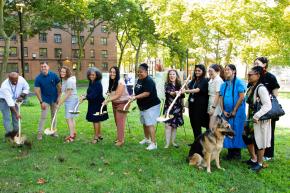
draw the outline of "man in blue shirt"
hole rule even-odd
[[[35,93],[40,103],[41,109],[41,117],[39,122],[37,139],[42,141],[42,133],[43,129],[46,119],[48,111],[48,108],[50,108],[51,114],[51,118],[52,118],[56,110],[57,105],[59,102],[61,95],[61,87],[60,78],[53,72],[49,70],[49,67],[47,63],[42,63],[41,66],[41,73],[37,76],[35,80],[34,87]],[[54,128],[56,128],[56,121],[54,121],[53,129]]]

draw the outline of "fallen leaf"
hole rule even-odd
[[[40,178],[36,181],[38,182],[36,183],[41,185],[46,183],[46,180],[42,178]]]

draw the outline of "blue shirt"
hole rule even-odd
[[[34,87],[39,87],[41,91],[41,97],[43,102],[50,104],[55,103],[58,97],[57,86],[57,85],[60,81],[60,78],[53,72],[49,71],[47,75],[45,75],[41,73],[37,76],[35,80]]]

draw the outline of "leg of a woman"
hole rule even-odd
[[[165,131],[166,143],[165,148],[168,148],[170,144],[171,132],[171,126],[169,124],[165,124]]]
[[[268,158],[273,158],[274,156],[274,134],[275,130],[276,120],[273,120],[272,118],[271,123],[271,147],[266,148],[265,151],[264,156]]]
[[[92,123],[94,124],[95,138],[99,138],[97,137],[101,136],[100,126],[100,122],[94,122],[96,123]]]
[[[143,128],[145,137],[146,139],[150,139],[150,133],[148,127],[144,124],[143,123]]]
[[[189,110],[189,114],[190,122],[192,129],[195,139],[196,139],[195,130],[196,125],[193,112],[191,109],[194,107],[190,107]]]
[[[150,134],[151,140],[155,145],[156,143],[155,133],[155,129],[154,125],[149,125],[151,126],[147,126],[147,128]]]
[[[124,134],[126,117],[126,113],[118,112],[116,112],[116,114],[115,119],[116,117],[117,131],[118,141],[122,143],[124,142]]]
[[[66,119],[70,132],[70,136],[74,136],[75,132],[76,134],[75,127],[75,122],[73,118],[68,118],[70,119]]]
[[[172,143],[174,146],[178,146],[177,145],[175,142],[177,130],[177,128],[172,128],[172,135],[171,133],[172,139]]]
[[[263,158],[265,150],[266,149],[259,149],[257,152],[257,156],[258,154],[257,159],[257,160],[260,165],[263,163]]]
[[[252,161],[257,161],[257,157],[255,153],[255,148],[254,144],[251,144],[247,145],[247,148],[250,154]]]

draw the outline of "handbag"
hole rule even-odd
[[[281,116],[285,115],[285,113],[283,109],[282,108],[281,103],[280,105],[277,99],[274,95],[272,95],[270,96],[272,107],[267,113],[262,116],[261,116],[259,120],[277,119],[278,118]],[[261,109],[262,105],[261,101],[259,100],[260,101],[256,101],[254,105],[254,111],[255,113],[259,111]],[[257,97],[259,97],[258,90],[260,86],[258,86],[257,91]]]

